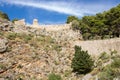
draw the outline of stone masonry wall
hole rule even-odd
[[[74,45],[78,45],[82,47],[83,50],[87,50],[89,54],[96,56],[95,55],[97,56],[101,54],[103,52],[111,53],[109,52],[116,50],[119,54],[120,52],[120,38],[114,38],[114,39],[100,40],[84,41],[78,41],[74,42]]]
[[[48,31],[54,31],[65,30],[69,30],[71,26],[71,24],[65,24],[51,25],[40,25],[38,20],[36,19],[34,19],[33,22],[32,26],[31,24],[30,27],[35,28],[37,28]],[[20,19],[22,20],[15,21],[16,26],[17,25],[22,25],[20,26],[25,25],[26,25],[25,20],[26,19]]]
[[[57,25],[31,25],[31,27],[36,28],[37,28],[48,31],[56,31],[63,30],[70,29],[70,24],[61,24]]]
[[[25,24],[25,19],[23,19],[13,22],[17,25],[25,25],[26,23]]]

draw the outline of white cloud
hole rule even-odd
[[[71,1],[73,2],[67,1],[55,1],[57,0],[53,1],[52,0],[50,1],[46,1],[32,0],[1,0],[0,2],[2,2],[13,5],[28,6],[36,8],[44,9],[50,11],[52,11],[65,14],[74,15],[81,17],[85,15],[86,14],[94,14],[108,9],[114,6],[110,4],[108,4],[108,5],[104,3],[100,3],[94,4],[96,3],[92,4],[85,4],[78,2]]]

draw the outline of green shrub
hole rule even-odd
[[[100,54],[99,59],[106,60],[104,59],[109,59],[110,58],[109,55],[108,56],[106,52],[104,52]]]
[[[71,75],[72,71],[70,70],[66,70],[64,73],[64,77],[69,77],[67,76]]]
[[[6,36],[8,39],[13,40],[17,37],[17,33],[13,33],[12,31],[12,33],[8,33]]]
[[[36,39],[38,42],[42,42],[40,41],[45,42],[45,40],[46,36],[44,35],[39,35],[39,37],[36,37]]]
[[[32,39],[32,36],[28,35],[24,35],[26,36],[22,36],[24,37],[24,41],[27,42]]]
[[[13,22],[20,20],[16,18],[12,20],[12,23],[15,23]]]
[[[59,52],[63,49],[61,48],[62,46],[56,44],[53,46],[54,50],[57,50],[55,51]]]
[[[112,74],[112,71],[111,70],[107,70],[109,71],[101,72],[99,75],[99,80],[113,80],[114,78]]]
[[[4,33],[0,31],[0,36],[3,36],[4,34]]]
[[[119,58],[115,58],[113,62],[111,64],[112,67],[115,68],[120,68],[120,59]]]
[[[102,60],[103,63],[108,62],[110,59],[110,55],[105,52],[101,53],[98,59],[101,60]]]
[[[110,64],[109,64],[103,68],[101,72],[100,72],[98,76],[99,80],[114,80],[115,78],[119,78],[120,72],[120,59],[118,58],[113,59],[113,62]]]
[[[111,59],[113,59],[119,57],[119,55],[116,50],[112,50],[114,51],[111,51]]]
[[[14,39],[19,38],[25,41],[26,42],[27,42],[32,39],[33,35],[22,33],[17,33],[11,32],[13,33],[7,33],[6,37],[11,40],[16,40]]]
[[[74,58],[73,58],[71,67],[73,68],[73,71],[78,73],[79,74],[85,74],[91,71],[94,64],[94,63],[87,51],[84,51],[80,48],[82,47],[76,46],[75,47],[75,51]]]
[[[111,63],[111,67],[113,71],[114,78],[116,78],[120,79],[120,57],[118,53],[117,55],[117,53],[114,49],[112,56],[115,58],[112,58],[113,62]]]
[[[6,70],[6,65],[5,64],[1,64],[0,62],[0,70]]]
[[[32,39],[33,35],[29,34],[21,33],[17,33],[17,37],[25,41],[26,42],[27,42]]]
[[[61,76],[59,75],[57,75],[53,73],[52,72],[49,76],[49,79],[47,80],[62,80]]]
[[[113,69],[109,63],[108,65],[103,68],[103,69],[98,75],[99,80],[115,80],[113,79],[118,76],[115,75],[114,67]]]
[[[79,25],[79,22],[77,20],[73,20],[72,23],[72,29],[75,30],[79,30],[79,26],[78,28]]]

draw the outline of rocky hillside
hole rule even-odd
[[[62,80],[81,80],[83,79],[88,80],[94,75],[92,75],[95,71],[85,76],[83,75],[78,75],[72,72],[71,63],[74,53],[74,44],[83,44],[83,47],[91,49],[92,48],[91,45],[97,45],[97,43],[102,45],[101,43],[102,41],[93,41],[93,43],[88,41],[87,42],[81,41],[82,37],[78,31],[75,31],[71,30],[73,29],[50,32],[43,29],[43,30],[35,28],[32,28],[28,26],[19,26],[14,24],[9,21],[8,21],[1,19],[0,22],[0,80],[48,80],[48,76],[52,73],[54,73],[60,75],[62,78]],[[117,42],[115,43],[110,40],[111,44],[109,45],[109,40],[107,41],[103,41],[106,43],[105,45],[113,46],[117,46],[114,48],[119,50],[119,46],[120,40],[118,39],[116,39]],[[107,48],[102,48],[104,52],[104,50]],[[101,47],[105,47],[107,46],[103,46]]]
[[[70,66],[71,64],[71,60],[73,56],[74,50],[73,46],[71,45],[71,41],[78,40],[81,38],[80,34],[79,32],[75,32],[72,30],[52,32],[48,32],[44,30],[40,30],[35,28],[31,28],[26,26],[19,26],[12,23],[11,22],[2,20],[0,24],[0,79],[7,80],[5,79],[14,80],[18,79],[29,80],[33,79],[37,80],[41,79],[43,80],[47,80],[50,73],[54,73],[58,74],[62,76],[64,80],[72,79],[76,78],[74,76],[75,74],[71,72],[72,70]]]

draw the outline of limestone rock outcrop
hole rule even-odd
[[[7,43],[8,43],[7,39],[0,39],[0,51],[1,53],[5,51],[6,51],[7,47]]]
[[[5,21],[3,20],[0,25],[0,30],[5,31],[11,31],[13,28],[13,23],[9,21]],[[3,23],[3,21],[4,21],[4,22]]]

